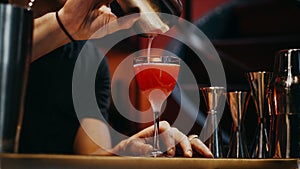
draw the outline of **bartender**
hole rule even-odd
[[[19,153],[40,153],[73,154],[114,155],[132,155],[137,156],[149,154],[152,150],[151,141],[144,139],[153,135],[153,126],[145,129],[113,146],[112,146],[110,134],[106,121],[108,120],[109,112],[110,81],[108,64],[104,57],[97,71],[95,90],[97,102],[102,114],[101,117],[87,111],[85,115],[77,118],[72,99],[72,76],[76,60],[83,46],[95,57],[103,57],[93,45],[83,40],[89,39],[92,34],[102,27],[107,25],[112,22],[115,23],[106,28],[106,32],[97,33],[97,38],[101,38],[107,35],[123,29],[130,28],[138,18],[133,17],[125,23],[114,22],[117,18],[106,5],[112,1],[109,0],[39,0],[36,4],[32,0],[35,13],[33,40],[33,54],[30,69],[26,94],[24,118],[20,139]],[[170,126],[168,122],[162,121],[160,124],[160,133],[165,132],[164,137],[164,143],[167,148],[166,154],[170,156],[174,156],[176,151],[173,143],[178,144],[184,157],[193,157],[193,152],[197,152],[206,157],[212,157],[211,153],[205,145],[196,137],[187,137],[177,129]],[[24,0],[17,0],[10,2],[15,4],[26,5]]]

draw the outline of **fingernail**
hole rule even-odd
[[[171,148],[167,151],[168,155],[172,156],[176,155],[175,154],[174,148]]]
[[[189,150],[185,153],[189,156],[187,157],[192,157],[193,153],[192,152],[192,150]]]
[[[208,149],[207,152],[208,157],[209,157],[213,158],[214,157],[211,151]]]

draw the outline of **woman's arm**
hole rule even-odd
[[[34,20],[33,42],[32,57],[32,61],[33,61],[46,54],[57,48],[66,44],[71,41],[68,38],[61,29],[58,24],[55,17],[55,14],[56,13],[52,12]]]
[[[81,121],[81,125],[78,130],[77,133],[74,143],[74,152],[77,154],[81,154],[100,155],[113,155],[112,151],[111,150],[111,139],[109,130],[106,124],[100,120],[91,118],[86,118]]]
[[[116,20],[116,16],[112,13],[111,13],[110,9],[103,4],[98,4],[102,6],[97,7],[98,1],[92,0],[68,0],[63,7],[63,8],[59,10],[58,15],[64,27],[71,36],[76,40],[86,40],[90,38],[98,29],[112,21]],[[54,12],[52,12],[42,16],[34,20],[33,43],[33,52],[32,61],[33,61],[53,50],[71,41],[59,25]]]
[[[105,5],[112,0],[67,0],[63,7],[59,10],[58,15],[60,20],[64,27],[74,40],[87,40],[91,38],[101,38],[107,35],[123,29],[127,29],[131,27],[139,17],[139,15],[134,15],[125,21],[117,21],[117,17],[110,11],[112,10]],[[39,18],[35,19],[34,23],[33,44],[33,52],[32,61],[37,59],[51,51],[71,41],[70,40],[60,27],[58,23],[54,12],[43,15]]]

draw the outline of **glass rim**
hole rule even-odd
[[[229,94],[232,93],[248,93],[251,91],[245,90],[229,90],[225,93]]]
[[[151,63],[149,64],[158,63],[164,63],[180,65],[180,60],[181,60],[180,58],[176,56],[162,55],[151,55],[150,60],[148,60],[148,56],[143,55],[141,56],[135,56],[133,59],[134,66],[136,64],[142,64]]]
[[[246,75],[251,74],[256,74],[254,73],[259,74],[268,74],[268,73],[272,74],[273,72],[274,71],[266,70],[259,70],[255,71],[251,71],[245,72]]]
[[[161,55],[157,54],[155,55],[150,55],[150,59],[152,57],[158,58],[156,57],[167,57],[179,59],[181,58],[177,56],[167,55]],[[148,58],[148,56],[146,55],[140,55],[138,56],[134,56],[134,60],[136,58]]]
[[[226,90],[226,88],[222,86],[212,86],[208,87],[200,87],[200,90]]]

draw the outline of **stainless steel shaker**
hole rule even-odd
[[[134,28],[137,32],[143,36],[150,37],[165,33],[171,28],[174,23],[174,17],[171,17],[171,15],[180,16],[182,12],[182,4],[180,0],[115,0],[112,5],[118,6],[124,15],[130,14],[136,12],[140,12],[140,19],[134,24]],[[116,9],[113,6],[112,10]],[[117,13],[119,12],[114,12]]]
[[[278,52],[275,59],[273,87],[273,93],[275,116],[275,121],[274,126],[275,132],[275,141],[273,146],[274,148],[274,153],[272,156],[275,158],[300,158],[300,49],[286,49]]]
[[[30,60],[33,23],[33,12],[24,8],[15,6],[8,4],[1,3],[0,6],[0,152],[16,152],[18,144],[18,135],[20,130],[22,117],[23,104],[25,92],[26,82]]]

